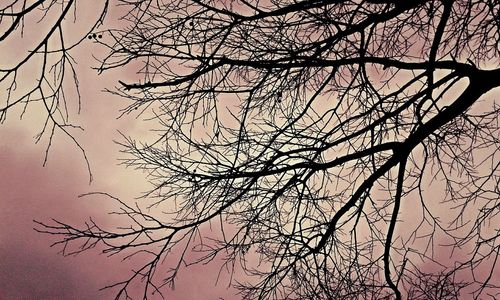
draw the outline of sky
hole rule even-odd
[[[33,220],[48,221],[53,218],[75,224],[82,224],[90,215],[106,222],[106,213],[113,211],[113,206],[103,197],[78,198],[79,194],[101,191],[132,201],[148,187],[141,173],[118,166],[119,148],[112,140],[120,138],[116,130],[142,131],[134,126],[134,121],[116,120],[116,109],[121,105],[119,100],[102,94],[97,89],[95,97],[85,98],[107,103],[106,108],[91,101],[85,103],[80,124],[85,127],[85,134],[78,137],[89,156],[94,179],[89,186],[88,175],[83,158],[73,145],[56,138],[54,146],[50,151],[47,165],[43,167],[45,143],[33,144],[34,128],[29,128],[24,121],[14,121],[0,127],[0,243],[0,299],[110,299],[113,293],[97,291],[102,287],[122,278],[132,267],[116,258],[109,258],[96,251],[89,251],[76,256],[64,257],[58,253],[62,247],[49,247],[57,238],[35,232]],[[215,287],[215,270],[197,268],[181,273],[175,290],[166,292],[174,299],[204,299],[207,294],[217,296],[228,294],[224,285]]]
[[[79,198],[82,193],[104,192],[131,202],[149,187],[144,175],[139,171],[130,170],[119,164],[120,148],[114,141],[123,140],[118,131],[140,138],[151,135],[142,119],[129,116],[118,118],[120,111],[128,105],[126,101],[103,91],[118,84],[117,79],[127,79],[130,75],[124,70],[98,75],[91,67],[98,66],[95,58],[105,51],[92,40],[86,39],[70,54],[74,56],[81,89],[82,104],[81,113],[77,114],[75,94],[69,97],[71,119],[73,123],[82,127],[85,131],[73,130],[74,136],[86,152],[94,180],[89,185],[89,175],[84,158],[76,146],[63,134],[56,132],[44,167],[45,150],[48,144],[48,136],[44,135],[40,142],[36,143],[35,137],[41,129],[44,119],[39,107],[35,104],[29,105],[21,120],[19,108],[10,111],[5,122],[0,125],[0,300],[24,299],[113,299],[113,291],[98,291],[102,287],[124,279],[133,267],[128,261],[122,262],[123,256],[110,258],[99,253],[99,249],[74,256],[61,256],[61,246],[50,247],[59,238],[34,232],[35,221],[50,222],[52,218],[80,226],[91,216],[105,223],[112,223],[112,218],[108,215],[115,207],[106,198],[95,196]],[[166,288],[165,293],[168,299],[234,299],[235,290],[227,290],[227,282],[216,285],[218,266],[203,267],[180,272],[174,291]],[[31,40],[44,32],[44,23],[37,24],[27,22],[23,38],[18,34],[0,44],[0,66],[7,66],[28,49]],[[78,1],[77,22],[67,24],[67,38],[69,42],[81,36],[97,18],[101,8],[92,1]],[[26,71],[20,74],[19,89],[23,88],[23,78],[28,83],[31,73],[36,72],[35,66],[28,66]],[[111,6],[110,16],[104,26],[112,25],[118,12]],[[0,96],[5,99],[5,89],[1,89]]]
[[[78,63],[76,67],[81,88],[82,106],[80,114],[76,113],[75,105],[70,106],[73,123],[83,127],[84,131],[71,131],[86,152],[94,180],[89,184],[89,175],[83,156],[76,146],[63,134],[56,133],[44,167],[45,150],[48,144],[47,135],[37,144],[34,138],[40,130],[43,119],[36,105],[30,106],[23,118],[19,120],[20,110],[14,110],[0,127],[0,299],[109,299],[113,297],[113,291],[98,291],[102,287],[124,278],[133,267],[133,263],[121,260],[124,256],[106,257],[97,249],[74,256],[63,257],[60,253],[61,246],[50,247],[59,238],[34,231],[35,221],[49,222],[53,218],[73,224],[83,224],[90,216],[107,224],[113,224],[113,217],[107,214],[116,208],[107,198],[98,196],[78,197],[83,194],[94,192],[105,192],[126,201],[133,201],[150,187],[141,171],[126,168],[119,163],[121,147],[114,142],[123,139],[119,132],[144,139],[152,136],[149,123],[143,121],[143,116],[129,115],[119,118],[120,111],[128,105],[127,101],[102,90],[118,85],[118,79],[125,81],[134,77],[134,73],[129,69],[106,72],[98,76],[96,71],[90,68],[97,65],[96,59],[106,51],[91,39],[86,39],[72,53]],[[179,275],[175,290],[164,289],[167,299],[239,299],[235,290],[227,288],[228,279],[226,275],[215,285],[219,269],[217,263],[184,269]],[[80,37],[96,19],[100,8],[89,1],[83,1],[77,12],[80,17],[75,24],[68,24],[68,40]],[[31,30],[28,23],[25,37],[13,39],[0,46],[0,66],[5,65],[30,45],[26,41],[40,33]],[[113,7],[103,27],[116,25],[119,9]],[[403,206],[402,214],[412,214],[411,210]],[[434,197],[439,198],[439,193],[429,190]],[[29,70],[22,76],[30,77]]]

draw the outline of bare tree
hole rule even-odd
[[[147,171],[153,187],[142,200],[133,205],[109,196],[122,206],[118,212],[130,225],[104,229],[91,219],[83,228],[61,222],[39,223],[38,231],[59,235],[66,254],[77,253],[101,245],[110,254],[139,255],[144,264],[123,281],[108,287],[117,289],[117,298],[129,298],[133,283],[142,283],[144,299],[173,283],[182,265],[222,260],[229,272],[242,268],[249,277],[234,281],[244,299],[453,299],[465,294],[476,299],[487,295],[498,296],[498,283],[494,277],[500,244],[498,231],[499,195],[499,107],[493,91],[500,86],[499,40],[500,36],[499,2],[495,0],[327,1],[198,1],[124,1],[128,26],[110,31],[115,41],[109,44],[110,53],[101,62],[100,71],[134,65],[141,77],[135,82],[122,82],[113,92],[132,101],[125,113],[149,112],[162,128],[158,140],[148,143],[125,139],[126,165]],[[455,253],[448,261],[438,261],[438,252]],[[432,262],[440,267],[432,274],[423,267]],[[428,186],[442,186],[443,192],[429,192]],[[166,256],[176,258],[173,265],[164,262]]]

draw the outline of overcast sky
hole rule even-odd
[[[92,192],[106,192],[125,201],[131,202],[149,187],[143,173],[119,165],[120,147],[114,141],[123,140],[118,131],[143,140],[153,135],[149,130],[154,124],[142,121],[144,117],[133,115],[118,118],[120,111],[129,104],[126,100],[102,91],[106,88],[112,88],[118,84],[118,78],[125,81],[135,76],[129,69],[108,72],[98,76],[91,66],[98,66],[95,57],[102,56],[105,50],[92,40],[86,39],[72,54],[78,63],[77,70],[80,83],[82,102],[81,114],[77,115],[75,105],[71,106],[73,123],[84,127],[84,132],[72,131],[75,137],[86,151],[93,175],[93,180],[89,185],[89,176],[83,156],[76,146],[63,134],[56,133],[49,152],[47,164],[43,168],[44,156],[48,141],[46,134],[37,145],[34,137],[40,130],[44,119],[36,105],[29,106],[23,120],[19,120],[20,108],[11,112],[4,124],[0,125],[0,299],[111,299],[113,291],[100,292],[99,289],[116,281],[126,279],[134,263],[120,261],[124,256],[110,258],[99,254],[99,248],[76,256],[64,257],[58,254],[62,247],[50,247],[57,237],[35,233],[33,220],[49,222],[52,217],[78,226],[91,216],[107,224],[113,224],[114,219],[107,214],[115,208],[106,197],[92,196],[79,199],[79,195]],[[168,299],[239,299],[234,289],[227,289],[227,273],[215,287],[219,264],[210,264],[183,269],[177,278],[175,290],[164,289]],[[67,30],[70,39],[80,36],[98,15],[99,7],[88,4],[95,1],[81,1],[82,5],[86,2],[88,7],[80,6],[77,12],[79,16],[78,22]],[[22,53],[23,40],[18,39],[5,42],[1,49],[0,65],[4,65],[18,53]],[[411,220],[413,211],[403,204],[401,219]],[[118,12],[112,10],[103,28],[112,26]],[[427,190],[428,194],[437,199],[443,189]],[[27,26],[26,32],[36,32],[33,27]],[[5,97],[5,90],[0,90],[0,97]],[[444,253],[443,258],[450,254]],[[27,33],[25,39],[31,36]]]
[[[80,115],[76,115],[75,98],[70,98],[71,122],[84,128],[84,132],[72,131],[87,153],[93,175],[93,181],[89,186],[89,175],[82,154],[66,136],[56,132],[45,168],[43,164],[48,135],[44,136],[39,143],[35,144],[35,136],[41,129],[44,118],[36,104],[29,106],[26,114],[19,121],[20,107],[9,112],[7,119],[0,127],[0,299],[112,299],[113,292],[98,292],[101,287],[125,279],[133,267],[128,261],[122,262],[123,256],[111,258],[99,254],[99,248],[76,256],[64,257],[58,254],[62,247],[50,247],[58,238],[34,232],[33,220],[48,221],[53,218],[80,226],[90,216],[109,224],[114,220],[106,214],[113,211],[113,206],[107,198],[94,196],[78,198],[80,194],[92,192],[105,192],[131,202],[149,187],[143,173],[118,165],[120,147],[113,142],[122,139],[117,130],[140,139],[150,135],[148,125],[134,115],[118,119],[121,110],[129,104],[125,101],[102,90],[116,86],[118,79],[126,79],[134,75],[122,70],[99,75],[90,67],[98,65],[93,56],[101,56],[104,50],[91,40],[86,39],[72,54],[78,63],[77,67],[82,97],[82,109]],[[220,297],[234,299],[235,290],[227,290],[227,281],[223,281],[215,288],[218,266],[203,266],[180,272],[174,292],[166,288],[165,294],[173,299],[216,299]],[[44,24],[28,25],[25,29],[25,38],[20,40],[20,34],[2,44],[0,66],[8,65],[17,54],[26,53],[26,40],[41,33]],[[78,38],[97,17],[98,9],[97,5],[79,1],[77,24],[67,28],[68,39]],[[112,20],[116,20],[116,10],[112,10],[104,27],[112,25]],[[1,89],[0,96],[5,97],[5,90]]]

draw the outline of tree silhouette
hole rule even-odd
[[[499,212],[499,108],[492,91],[500,85],[499,43],[500,33],[498,0],[326,1],[198,1],[173,0],[167,1],[121,1],[127,10],[124,27],[110,31],[109,54],[101,60],[100,71],[131,65],[141,77],[135,82],[119,81],[119,87],[110,91],[132,101],[124,113],[149,112],[162,128],[157,140],[148,144],[125,137],[125,164],[146,171],[153,186],[142,201],[132,205],[106,194],[121,205],[117,213],[130,223],[107,229],[90,219],[83,227],[62,222],[38,223],[37,231],[59,235],[65,254],[78,253],[100,245],[105,253],[135,255],[144,263],[121,282],[107,287],[117,289],[117,298],[130,298],[133,284],[141,283],[144,299],[173,283],[182,265],[221,261],[230,273],[243,269],[248,277],[234,282],[244,299],[454,299],[463,294],[475,298],[499,295],[495,278],[496,262],[500,248],[498,229],[493,228]],[[424,267],[434,263],[439,269],[431,274]],[[454,253],[446,262],[437,253]]]

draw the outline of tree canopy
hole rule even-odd
[[[132,82],[119,78],[109,92],[129,99],[125,114],[146,114],[160,127],[157,140],[147,142],[123,136],[124,164],[146,171],[153,187],[137,204],[107,196],[121,205],[119,213],[130,225],[107,229],[90,219],[83,227],[64,222],[38,223],[37,230],[58,235],[66,253],[82,252],[101,245],[106,253],[136,255],[143,264],[122,281],[108,287],[117,290],[117,299],[128,297],[134,283],[142,284],[144,300],[173,282],[183,265],[223,261],[223,272],[245,271],[246,276],[233,281],[244,299],[454,299],[461,295],[477,298],[499,294],[496,262],[500,248],[498,229],[499,198],[499,109],[496,91],[500,84],[500,4],[498,0],[320,1],[257,1],[117,0],[126,12],[121,26],[104,30],[108,38],[99,41],[109,50],[99,61],[98,72],[127,67],[137,71],[137,80]],[[436,259],[442,252],[458,253],[445,262]],[[37,86],[41,99],[54,99],[56,94],[47,95]],[[15,75],[16,69],[7,69],[4,78]],[[166,256],[175,258],[175,264],[164,263]],[[64,58],[68,49],[63,46],[58,50]],[[72,1],[60,3],[68,9]],[[48,43],[46,39],[32,54]],[[2,114],[15,102],[8,102]],[[2,18],[10,16],[3,9]]]

